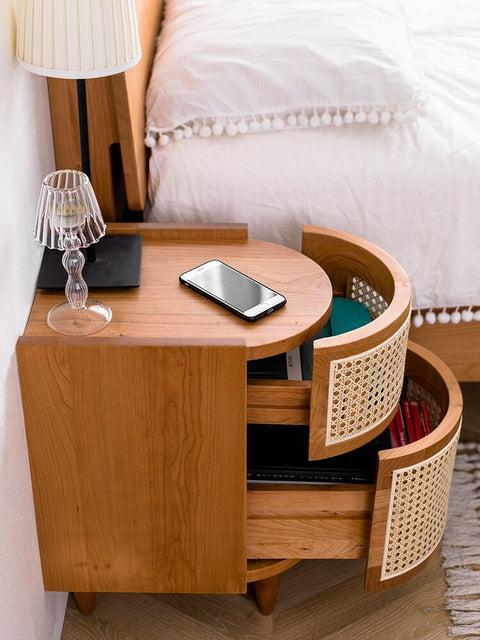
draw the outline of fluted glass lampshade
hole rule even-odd
[[[107,76],[122,72],[137,64],[141,57],[141,49],[134,0],[19,0],[18,5],[17,30],[17,58],[31,72],[52,77],[81,79]]]
[[[35,238],[41,244],[51,249],[66,250],[73,236],[78,237],[81,247],[85,248],[96,242],[105,235],[106,227],[92,186],[87,176],[83,172],[72,170],[64,170],[51,173],[44,178],[41,189],[38,203],[36,224],[34,232]]]
[[[110,308],[102,302],[88,298],[88,287],[82,275],[85,257],[79,250],[97,242],[105,233],[105,225],[91,184],[86,174],[75,170],[61,170],[48,174],[43,181],[39,197],[34,234],[36,240],[46,247],[64,251],[62,262],[68,277],[65,289],[67,301],[52,308],[47,315],[47,324],[57,332],[68,335],[85,335],[96,332],[103,328],[110,322],[112,315]]]

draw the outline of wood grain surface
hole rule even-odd
[[[128,226],[129,231],[137,230],[143,237],[141,283],[139,288],[91,291],[89,295],[108,304],[113,311],[113,319],[105,329],[89,337],[93,341],[109,337],[170,338],[189,338],[201,340],[213,334],[217,339],[245,339],[248,359],[255,359],[286,351],[299,345],[317,333],[326,321],[330,311],[332,292],[330,283],[324,271],[310,259],[295,251],[275,244],[254,240],[224,241],[196,239],[194,234],[191,241],[158,239],[162,225]],[[248,323],[179,283],[179,274],[211,259],[219,259],[286,296],[287,305],[255,323]],[[45,318],[50,308],[65,299],[63,291],[52,292],[43,290],[38,292],[33,305],[25,335],[55,338],[55,333],[46,325]],[[180,233],[178,227],[165,227],[174,236]],[[203,230],[201,226],[196,229],[197,234]]]
[[[142,345],[124,338],[121,344],[109,340],[32,345],[31,339],[19,340],[18,355],[44,583],[47,590],[89,592],[93,591],[242,592],[246,589],[246,522],[245,345],[212,342],[202,346],[194,343]]]
[[[480,322],[462,322],[456,325],[452,323],[444,324],[437,323],[433,325],[424,324],[419,328],[412,327],[410,331],[410,338],[414,341],[431,350],[449,366],[459,381],[471,382],[480,380]]]

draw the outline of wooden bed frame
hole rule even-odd
[[[87,80],[87,96],[91,170],[91,179],[106,221],[141,220],[147,194],[148,151],[144,144],[145,126],[145,95],[155,50],[156,37],[160,27],[162,8],[162,0],[136,0],[137,12],[143,55],[140,63],[126,72],[111,77]],[[429,348],[443,359],[451,368],[460,381],[480,381],[480,322],[473,321],[469,323],[424,325],[420,328],[411,328],[411,339]],[[81,162],[75,80],[49,79],[50,102],[57,168],[81,168]]]

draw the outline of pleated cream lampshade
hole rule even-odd
[[[52,77],[76,79],[101,77],[115,74],[126,70],[138,63],[141,57],[141,51],[135,7],[135,0],[19,0],[18,5],[17,34],[17,59],[31,72]]]

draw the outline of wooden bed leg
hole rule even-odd
[[[74,592],[74,596],[79,610],[82,614],[90,614],[94,611],[96,594],[95,592]]]
[[[253,582],[258,609],[264,615],[269,615],[273,612],[279,589],[281,574],[279,574]]]

